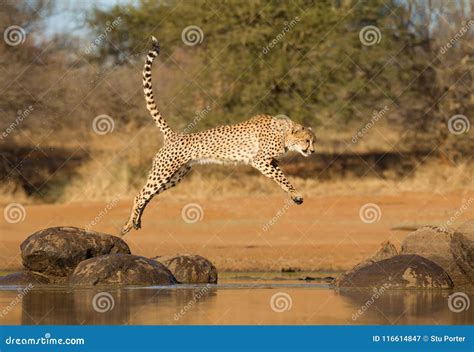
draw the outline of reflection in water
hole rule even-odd
[[[449,295],[453,292],[442,290],[386,290],[380,295],[375,294],[376,291],[351,289],[352,290],[342,290],[338,293],[350,306],[355,307],[353,316],[351,318],[354,323],[359,324],[366,324],[375,321],[385,324],[416,324],[418,320],[428,322],[424,324],[451,324],[455,325],[468,324],[472,324],[474,319],[471,310],[457,313],[450,311],[447,303]],[[471,294],[470,299],[474,300],[474,295]]]
[[[158,311],[167,313],[160,316],[161,320],[165,319],[171,323],[176,319],[183,307],[191,307],[186,310],[191,310],[194,305],[201,301],[209,300],[215,293],[215,289],[205,286],[206,289],[199,288],[191,289],[125,289],[104,291],[103,289],[50,290],[33,290],[22,300],[22,307],[21,324],[28,325],[40,324],[83,325],[128,324],[133,321],[141,322],[140,316],[153,314]],[[109,293],[104,296],[104,292]]]
[[[10,306],[8,314],[0,314],[0,324],[62,324],[66,325],[85,324],[89,325],[108,324],[184,324],[344,324],[474,324],[474,316],[472,312],[474,304],[474,296],[472,292],[468,295],[472,303],[469,310],[458,313],[450,311],[447,302],[451,291],[386,290],[375,298],[372,291],[334,291],[323,285],[311,284],[283,284],[277,281],[260,285],[246,284],[188,287],[105,289],[34,288],[17,301],[18,290],[0,290],[0,313],[5,307]],[[285,294],[291,301],[291,309],[279,312],[271,308],[271,299],[276,293]]]

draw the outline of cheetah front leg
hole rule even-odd
[[[133,228],[137,230],[141,228],[141,217],[146,206],[154,196],[159,194],[175,186],[188,174],[192,167],[186,164],[178,169],[171,177],[158,177],[159,173],[155,171],[151,172],[147,182],[138,195],[134,198],[134,202],[129,220],[123,227],[120,234],[123,236]]]
[[[290,195],[293,201],[297,204],[303,204],[303,197],[298,193],[294,187],[288,180],[281,169],[279,167],[275,159],[257,159],[252,162],[252,166],[261,172],[262,174],[278,183],[281,188]]]

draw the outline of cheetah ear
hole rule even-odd
[[[312,132],[314,130],[310,127],[308,127],[308,130]]]

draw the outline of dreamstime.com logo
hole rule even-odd
[[[23,205],[22,205],[18,203],[9,203],[5,208],[3,213],[5,221],[12,224],[21,222],[25,220],[26,216],[26,210]]]
[[[100,313],[104,313],[110,311],[114,309],[115,302],[114,298],[110,293],[106,292],[100,292],[95,295],[94,296],[92,302],[92,306],[95,311]]]
[[[362,206],[359,211],[359,216],[362,221],[363,222],[369,224],[375,223],[380,221],[382,214],[380,207],[377,204],[373,203],[367,203]]]
[[[291,310],[292,306],[292,299],[290,295],[286,293],[282,292],[278,292],[273,295],[272,296],[270,300],[270,306],[272,310],[278,313],[280,313],[285,312]]]
[[[453,115],[448,121],[448,128],[449,132],[455,135],[460,135],[469,132],[470,128],[470,122],[469,120],[466,116],[459,114],[455,115]]]
[[[16,25],[12,25],[12,26],[7,27],[4,32],[4,40],[7,45],[12,46],[16,46],[24,43],[26,39],[26,33],[24,29],[20,26]]]
[[[455,313],[459,313],[463,311],[467,311],[469,309],[470,305],[470,300],[467,294],[463,292],[455,292],[448,297],[448,306],[451,311]]]
[[[196,112],[192,122],[183,130],[183,133],[187,134],[191,132],[195,128],[199,121],[200,121],[205,118],[210,111],[211,111],[211,108],[208,104],[203,110],[199,111]]]
[[[191,224],[199,222],[203,219],[204,213],[203,209],[199,204],[195,203],[189,203],[182,208],[181,214],[182,218],[186,223]]]
[[[352,320],[354,321],[356,320],[364,314],[375,302],[377,300],[382,296],[386,289],[390,286],[386,283],[379,288],[374,288],[373,292],[374,292],[372,296],[366,301],[364,305],[362,305],[360,309],[352,315]]]
[[[192,309],[195,304],[204,296],[207,294],[210,289],[210,284],[207,284],[206,286],[200,289],[196,292],[194,296],[179,312],[174,315],[174,320],[177,321],[183,317],[188,311]]]
[[[201,28],[195,25],[191,25],[183,29],[181,36],[183,43],[188,46],[195,46],[202,43],[204,38],[204,34]]]
[[[362,28],[359,33],[359,38],[362,44],[366,46],[372,46],[380,43],[382,36],[380,29],[378,27],[371,25],[369,25]]]
[[[96,117],[95,117],[92,123],[92,128],[95,133],[99,135],[104,135],[113,132],[115,125],[114,121],[110,116],[103,114]]]
[[[279,42],[283,40],[287,33],[296,26],[300,19],[297,15],[296,17],[289,21],[285,21],[282,29],[264,48],[263,46],[262,52],[264,55],[268,54]]]

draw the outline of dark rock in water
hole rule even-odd
[[[396,248],[390,241],[386,241],[381,244],[381,248],[375,253],[371,256],[365,260],[359,263],[355,266],[349,271],[345,273],[338,277],[336,281],[343,281],[345,277],[349,276],[355,272],[367,266],[373,265],[375,263],[392,257],[398,255],[398,252]],[[336,286],[339,282],[335,282]]]
[[[451,242],[455,232],[449,229],[435,226],[426,226],[407,235],[401,245],[401,250],[400,254],[415,254],[427,258],[445,269],[455,286],[463,286],[472,282],[470,278],[459,267],[453,255]]]
[[[144,257],[125,254],[112,254],[93,258],[80,262],[70,277],[69,284],[80,286],[111,285],[170,285],[178,283],[172,273],[163,265],[153,260]]]
[[[335,278],[333,277],[328,276],[324,277],[314,277],[306,276],[302,278],[297,279],[303,281],[318,281],[327,282],[329,283],[335,280]]]
[[[130,254],[130,250],[127,244],[121,239],[115,236],[89,231],[73,227],[55,227],[42,230],[35,233],[28,237],[20,246],[24,267],[30,270],[50,275],[59,276],[68,276],[81,261],[91,258],[104,255],[118,253]]]
[[[48,276],[38,273],[25,271],[24,272],[20,272],[0,277],[0,285],[24,286],[27,285],[43,285],[52,283]]]
[[[381,244],[381,248],[375,253],[370,257],[364,261],[356,265],[352,270],[357,270],[365,266],[370,265],[379,261],[390,258],[399,254],[396,248],[390,241],[386,241]]]
[[[207,259],[198,255],[178,255],[174,256],[164,256],[152,258],[166,266],[173,274],[180,283],[192,284],[209,283],[216,284],[218,279],[217,268]]]
[[[470,233],[461,233],[457,232],[452,236],[451,247],[451,251],[455,262],[460,270],[465,276],[469,278],[471,286],[474,282],[474,233],[468,234]]]
[[[448,274],[437,264],[427,259],[417,255],[399,255],[368,265],[344,275],[341,279],[337,281],[337,286],[348,288],[352,287],[365,288],[379,287],[404,289],[407,288],[453,288],[453,283]]]
[[[282,273],[290,273],[301,272],[302,270],[300,268],[296,267],[283,267],[281,270]]]

